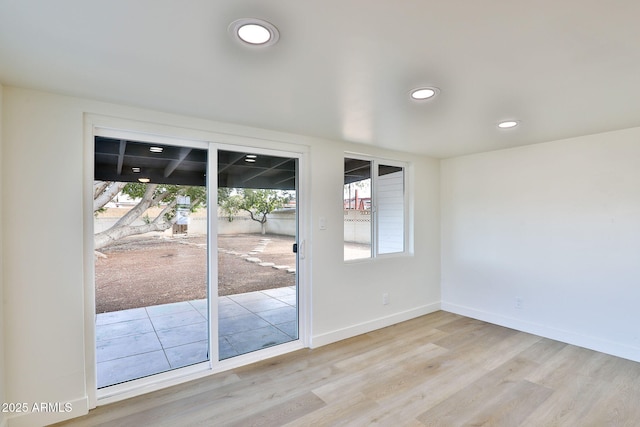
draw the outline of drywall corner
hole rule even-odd
[[[3,249],[2,230],[3,228],[2,215],[3,206],[2,199],[3,192],[2,187],[2,166],[3,162],[2,151],[2,133],[3,116],[2,112],[3,100],[2,102],[3,88],[0,84],[0,402],[6,402],[5,393],[4,347],[4,301],[3,290],[4,284],[2,271],[4,271],[3,266]],[[6,426],[6,421],[5,414],[0,411],[0,427]]]

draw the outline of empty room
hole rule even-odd
[[[640,3],[460,1],[163,1],[0,0],[0,426],[365,425],[478,425],[517,426],[636,425],[640,417],[640,315],[636,306],[640,298],[640,28]]]

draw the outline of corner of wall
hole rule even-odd
[[[637,280],[640,274],[636,256],[640,249],[640,231],[637,220],[640,204],[637,183],[640,178],[637,161],[640,156],[640,127],[607,132],[447,159],[442,162],[441,179],[442,250],[441,269],[442,309],[447,311],[631,360],[640,362],[640,338],[636,332],[639,316],[636,303],[640,296]]]
[[[316,348],[373,331],[435,312],[441,309],[441,304],[437,302],[412,309],[386,316],[381,317],[354,325],[352,325],[326,333],[313,336],[310,341],[310,348]]]
[[[4,357],[4,294],[3,296],[4,283],[2,271],[3,271],[3,251],[2,230],[3,228],[2,215],[3,206],[2,199],[3,190],[2,192],[2,162],[3,164],[2,155],[3,149],[2,140],[3,130],[2,132],[3,116],[2,110],[3,102],[3,88],[0,84],[0,402],[5,402],[5,380]],[[6,421],[5,414],[0,412],[0,427],[6,426]]]

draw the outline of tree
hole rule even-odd
[[[285,192],[275,190],[255,189],[235,189],[234,191],[219,189],[218,194],[218,204],[227,215],[230,221],[241,210],[248,212],[251,219],[261,224],[261,233],[265,235],[266,229],[267,215],[275,210],[283,207],[288,203],[291,198],[289,194]]]
[[[104,206],[112,200],[123,190],[127,183],[125,182],[99,181],[94,181],[94,208],[93,206],[94,213],[99,212],[104,210]]]
[[[171,227],[177,221],[176,209],[179,196],[189,196],[190,200],[189,208],[192,212],[206,204],[206,187],[154,184],[111,182],[95,181],[94,186],[94,214],[100,212],[108,202],[121,193],[139,201],[136,205],[116,222],[113,226],[106,230],[95,234],[94,239],[94,246],[96,250],[104,247],[124,237],[155,231],[163,231]],[[133,225],[148,209],[157,206],[163,207],[161,211],[153,220],[146,215],[143,219],[145,223],[140,225]]]

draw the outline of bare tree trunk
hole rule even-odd
[[[144,194],[141,201],[134,207],[117,221],[112,228],[115,228],[128,225],[132,223],[142,215],[148,208],[156,205],[159,201],[154,200],[154,196],[153,195],[158,185],[156,184],[148,184]]]
[[[94,202],[99,195],[103,193],[106,188],[110,185],[111,181],[94,181]]]
[[[94,239],[94,249],[98,250],[122,238],[134,235],[157,231],[163,231],[169,229],[177,220],[177,216],[173,216],[170,220],[166,220],[166,214],[173,210],[178,202],[175,200],[165,206],[152,222],[146,224],[135,226],[130,224],[140,217],[148,207],[155,206],[165,197],[163,196],[158,197],[153,200],[147,200],[147,196],[154,194],[154,190],[146,192],[144,197],[138,205],[131,210],[137,213],[129,215],[131,211],[124,216],[108,230],[95,234]],[[201,199],[196,199],[191,203],[191,207],[197,205]],[[122,220],[127,216],[127,220]]]
[[[156,231],[164,231],[171,227],[175,221],[175,217],[172,221],[166,221],[152,222],[147,224],[136,226],[127,225],[119,227],[113,227],[103,232],[96,234],[94,238],[94,249],[98,250],[119,239],[130,236],[140,234]]]

